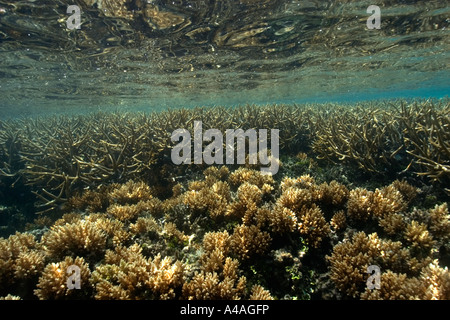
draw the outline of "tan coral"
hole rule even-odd
[[[394,235],[404,230],[406,224],[404,220],[404,218],[402,214],[392,213],[383,217],[378,220],[378,224],[383,228],[386,233],[390,235]]]
[[[89,267],[83,258],[77,257],[74,259],[71,257],[66,257],[64,260],[56,263],[51,263],[46,266],[41,276],[37,285],[37,289],[34,292],[37,297],[41,300],[49,300],[69,298],[72,296],[77,296],[81,293],[89,292],[90,288],[89,282],[90,272]],[[74,265],[79,268],[80,290],[77,290],[73,288],[69,288],[67,284],[70,276],[71,275],[69,267]]]
[[[406,274],[398,274],[389,270],[386,272],[381,274],[380,279],[380,289],[366,289],[361,295],[361,299],[366,300],[417,300],[422,298],[423,286],[419,279],[415,278],[408,278]]]
[[[435,260],[426,267],[422,269],[420,278],[425,284],[425,289],[424,298],[430,300],[450,300],[450,273],[447,267],[443,268],[438,265],[438,261]]]
[[[162,258],[158,255],[153,258],[147,258],[143,256],[141,246],[134,244],[129,247],[118,246],[114,251],[108,250],[105,255],[105,260],[104,264],[100,265],[93,271],[91,281],[95,288],[95,299],[107,299],[171,299],[175,298],[176,292],[176,288],[181,287],[184,281],[184,265],[179,261],[173,262],[172,258],[168,257]]]
[[[416,249],[423,249],[428,250],[435,246],[436,242],[430,234],[428,230],[426,225],[413,220],[410,224],[408,224],[404,232],[404,237],[406,241],[411,244],[412,247]]]
[[[228,180],[232,185],[240,185],[246,182],[254,185],[260,188],[262,188],[265,184],[270,185],[274,185],[274,178],[270,175],[266,175],[262,174],[259,170],[250,169],[241,167],[230,174]]]
[[[346,216],[344,211],[343,210],[339,210],[341,211],[336,212],[331,219],[330,223],[334,230],[341,230],[345,228],[347,226],[346,221]]]
[[[41,266],[41,262],[44,258],[36,249],[38,244],[32,234],[16,232],[15,234],[10,236],[6,239],[0,238],[0,288],[3,288],[14,282],[16,276],[19,278],[25,278],[29,276],[37,274],[40,270]],[[29,265],[35,261],[36,266]],[[31,270],[23,270],[28,266]]]
[[[203,271],[199,273],[197,272],[191,280],[185,283],[184,283],[182,291],[182,298],[190,300],[209,300],[226,299],[233,300],[240,299],[245,293],[246,279],[244,276],[238,277],[238,261],[232,259],[227,257],[223,266],[223,270],[216,272],[207,272]]]
[[[261,285],[254,285],[251,289],[251,293],[249,299],[250,300],[273,300],[273,298],[268,290],[264,289]]]
[[[135,204],[140,201],[144,201],[148,200],[152,198],[151,190],[149,186],[145,183],[141,181],[137,182],[133,181],[134,180],[129,180],[129,181],[109,191],[108,196],[110,200],[110,203],[116,203],[124,205],[125,204]]]
[[[439,239],[444,243],[448,243],[450,239],[450,216],[447,203],[440,204],[442,205],[437,205],[432,209],[429,210],[429,219],[430,217],[429,226],[429,230],[432,235],[438,239]]]
[[[273,232],[280,233],[290,232],[294,232],[297,228],[297,214],[290,209],[280,205],[276,205],[270,214],[270,226]]]
[[[46,232],[41,240],[47,252],[52,256],[61,257],[67,255],[95,255],[105,250],[105,247],[107,238],[105,233],[97,228],[94,223],[87,220],[81,220],[73,223],[52,227],[50,231]]]
[[[405,209],[406,205],[400,192],[392,186],[387,186],[387,187],[373,191],[369,191],[361,188],[357,188],[350,191],[349,198],[347,203],[348,211],[347,210],[348,216],[354,220],[367,221],[368,219],[384,217],[386,215],[394,213],[398,213]]]
[[[270,244],[272,239],[269,233],[260,230],[257,226],[253,225],[249,226],[245,225],[240,225],[235,227],[233,233],[230,237],[230,245],[233,251],[243,260],[248,259],[253,255],[261,254],[265,252],[268,248]]]

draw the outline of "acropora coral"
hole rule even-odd
[[[175,177],[180,169],[168,170],[165,164],[168,150],[173,146],[169,134],[180,127],[192,131],[196,119],[201,121],[205,127],[221,130],[228,128],[277,128],[280,132],[280,148],[283,154],[295,156],[301,154],[335,163],[341,163],[377,175],[401,173],[405,171],[415,172],[445,187],[450,182],[448,131],[449,107],[448,100],[437,101],[399,101],[340,107],[332,104],[324,105],[274,105],[260,106],[250,105],[229,109],[223,107],[170,110],[152,114],[104,113],[73,117],[64,116],[41,119],[28,119],[0,121],[0,177],[4,182],[16,186],[29,186],[37,198],[38,209],[43,212],[54,208],[88,188],[93,192],[101,185],[146,178],[141,188],[134,186],[134,191],[126,184],[110,196],[119,204],[127,197],[143,197],[150,191],[145,184],[152,185],[163,194],[175,185],[169,183],[163,187],[155,182],[168,181]],[[233,173],[229,180],[230,186],[245,179],[261,188],[264,183],[271,185],[270,178],[248,177],[249,167],[243,167]],[[91,206],[90,211],[104,206],[99,197]],[[84,191],[84,198],[95,196]]]
[[[360,299],[449,299],[449,270],[439,263],[439,257],[447,252],[450,224],[447,202],[428,209],[409,206],[421,191],[404,181],[397,181],[387,186],[370,190],[360,187],[350,188],[336,181],[318,183],[311,175],[276,180],[264,177],[259,171],[247,168],[230,171],[225,167],[211,167],[204,171],[203,178],[178,183],[172,196],[162,200],[155,196],[151,187],[140,182],[128,181],[122,185],[115,183],[96,190],[86,190],[87,197],[78,193],[65,209],[66,213],[59,218],[38,238],[28,233],[18,233],[0,241],[0,291],[3,298],[74,299],[280,299],[279,290],[286,290],[288,295],[314,291],[309,276],[302,281],[302,274],[309,274],[312,263],[320,265],[338,293],[337,297]],[[370,264],[381,268],[382,290],[368,289],[366,284]],[[81,272],[82,290],[68,289],[67,284],[67,267],[77,265]],[[281,277],[289,275],[294,279],[275,284],[264,277]],[[32,290],[25,294],[20,290],[25,283]],[[292,281],[303,287],[289,287]],[[270,265],[282,267],[279,272]],[[317,297],[324,293],[317,289]]]
[[[0,188],[9,184],[35,195],[36,209],[42,214],[21,231],[0,240],[0,299],[286,299],[290,298],[401,299],[449,299],[450,285],[448,266],[450,227],[448,204],[444,197],[448,180],[448,100],[392,104],[374,104],[349,108],[277,105],[258,108],[251,105],[228,110],[221,107],[172,110],[153,114],[102,114],[102,116],[56,117],[43,120],[22,120],[16,126],[0,120]],[[204,166],[185,165],[175,166],[166,158],[172,143],[167,132],[183,127],[191,131],[195,119],[202,121],[205,127],[218,129],[278,127],[283,157],[279,173],[275,176],[265,175],[251,165]],[[77,266],[81,272],[81,290],[67,288],[67,268]],[[381,289],[369,289],[367,285],[369,266],[379,266]],[[308,164],[289,171],[289,164],[307,160]],[[353,181],[349,173],[365,179]]]

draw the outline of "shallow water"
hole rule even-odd
[[[320,299],[450,299],[450,217],[448,209],[450,190],[450,123],[449,24],[450,8],[446,1],[190,0],[24,0],[0,2],[0,299]],[[165,311],[183,314],[183,309],[163,306]],[[73,28],[79,18],[80,28]]]
[[[160,1],[77,0],[72,3],[80,7],[81,28],[70,30],[66,24],[72,14],[66,13],[68,4],[62,1],[0,1],[0,117],[60,112],[69,113],[115,109],[157,110],[172,107],[279,103],[286,102],[360,101],[370,99],[424,97],[441,98],[449,93],[449,5],[444,1],[288,1],[220,0]],[[373,14],[366,11],[371,4],[380,7],[380,29],[368,29],[367,21]]]

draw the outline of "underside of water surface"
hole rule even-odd
[[[450,299],[450,216],[448,206],[450,192],[449,7],[444,1],[377,1],[135,0],[13,1],[0,1],[0,299],[199,300],[272,300]],[[80,28],[72,27],[79,18]]]

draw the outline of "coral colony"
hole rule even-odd
[[[261,168],[261,173],[274,175],[278,172],[279,166],[279,129],[271,129],[271,155],[267,155],[267,129],[260,129],[258,133],[253,129],[249,129],[245,131],[241,129],[226,129],[226,164],[235,164],[235,140],[237,140],[237,164],[245,164],[246,156],[246,136],[248,139],[249,150],[248,155],[249,164],[257,164],[259,159],[260,163],[264,165],[270,164],[270,168]],[[203,135],[201,121],[194,121],[194,164],[202,164],[203,162],[209,165],[224,163],[223,144],[224,144],[222,132],[217,129],[207,129]],[[191,135],[187,129],[177,129],[172,134],[171,138],[174,143],[181,137],[182,139],[178,144],[173,147],[171,154],[172,161],[176,164],[191,164]],[[202,151],[203,141],[213,141],[206,146],[204,151]]]
[[[0,192],[16,202],[12,205],[2,204],[2,217],[9,221],[0,240],[0,299],[257,299],[450,299],[450,274],[448,270],[450,227],[448,203],[450,158],[449,101],[400,101],[352,106],[324,105],[297,105],[243,106],[238,108],[184,109],[148,114],[109,114],[0,121]],[[206,310],[188,308],[185,313],[206,314]],[[267,145],[269,132],[271,140],[270,159]],[[24,205],[22,195],[34,201]]]

